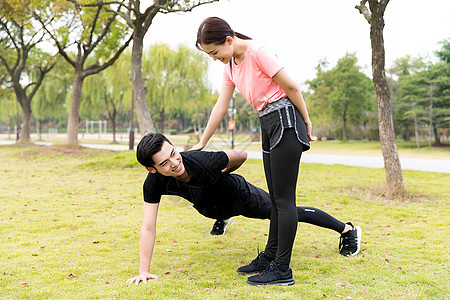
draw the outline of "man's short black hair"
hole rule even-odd
[[[165,141],[170,142],[163,134],[157,133],[149,133],[142,138],[137,147],[136,156],[139,163],[146,167],[154,167],[155,163],[153,160],[153,155],[160,151],[161,151],[162,146]]]

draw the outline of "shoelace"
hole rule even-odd
[[[261,274],[261,276],[273,271],[274,271],[274,270],[276,266],[274,263],[270,263],[269,267],[262,272],[261,272],[260,276]]]

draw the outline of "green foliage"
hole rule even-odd
[[[82,93],[81,113],[81,117],[91,120],[99,118],[105,118],[115,123],[120,116],[124,116],[128,121],[131,102],[130,62],[130,56],[129,52],[125,52],[112,66],[100,73],[89,77],[85,81]]]
[[[347,124],[354,126],[365,124],[374,120],[373,116],[376,109],[375,105],[373,87],[370,78],[361,72],[360,68],[357,64],[357,57],[353,54],[348,54],[339,60],[336,66],[330,70],[326,70],[327,63],[323,61],[318,65],[316,78],[307,82],[310,88],[310,92],[308,98],[310,101],[309,106],[309,110],[314,123],[327,126],[329,130],[337,125],[341,130],[343,139],[346,140],[347,134]],[[326,129],[323,133],[316,133],[327,135]]]
[[[181,112],[189,114],[194,114],[200,112],[210,104],[209,93],[209,89],[207,79],[207,68],[208,64],[206,58],[198,52],[183,45],[179,45],[176,51],[171,49],[167,44],[155,44],[150,47],[143,60],[143,73],[147,80],[149,106],[152,111],[156,111],[162,123],[166,117],[172,117]],[[161,124],[160,131],[164,130]]]
[[[412,58],[407,56],[396,61],[391,71],[398,79],[393,86],[394,113],[394,118],[397,130],[407,141],[414,133],[417,139],[425,134],[422,129],[431,128],[434,133],[436,143],[439,143],[440,137],[440,128],[450,128],[450,63],[446,63],[446,53],[448,44],[444,44],[443,49],[437,52],[442,61],[437,63],[427,62],[422,58]]]

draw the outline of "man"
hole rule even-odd
[[[145,282],[149,279],[154,279],[158,277],[150,273],[150,264],[155,243],[157,214],[160,200],[162,195],[178,195],[192,203],[194,208],[202,215],[218,220],[228,220],[235,216],[241,215],[250,218],[269,219],[271,215],[272,204],[269,194],[263,190],[249,183],[241,175],[229,173],[241,167],[247,157],[247,153],[230,150],[213,152],[207,151],[191,151],[179,153],[169,140],[164,135],[156,133],[144,136],[137,147],[137,159],[149,172],[143,187],[144,204],[143,209],[143,221],[140,234],[139,251],[140,264],[139,275],[129,279],[127,284]],[[354,256],[360,252],[361,229],[357,226],[339,221],[328,214],[318,209],[310,207],[297,207],[298,221],[304,222],[331,229],[341,234],[340,253],[345,256]],[[262,251],[255,260],[248,265],[240,267],[237,271],[241,274],[249,275],[261,272],[271,265]]]

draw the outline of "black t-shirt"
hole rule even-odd
[[[184,166],[190,178],[189,182],[183,182],[179,181],[173,177],[164,176],[159,173],[149,173],[144,183],[143,188],[144,201],[150,203],[159,203],[162,195],[176,195],[182,197],[192,203],[199,212],[206,215],[206,211],[211,211],[222,210],[232,205],[233,200],[237,197],[239,191],[245,189],[247,186],[243,177],[235,174],[229,174],[221,172],[227,165],[229,160],[227,154],[222,151],[215,152],[205,151],[189,151],[179,153],[181,154]]]

